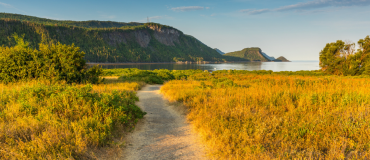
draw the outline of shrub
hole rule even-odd
[[[47,45],[45,44],[40,44],[38,49],[33,49],[29,47],[27,42],[24,42],[22,38],[15,34],[13,36],[17,44],[15,47],[0,47],[0,81],[7,83],[21,80],[36,79],[41,78],[59,81],[60,80],[64,80],[68,83],[95,82],[101,82],[98,77],[102,74],[102,70],[96,67],[89,71],[86,71],[87,66],[85,60],[83,60],[85,53],[80,51],[79,47],[75,47],[74,45],[64,45],[59,43]],[[89,78],[94,78],[91,80],[87,79]]]

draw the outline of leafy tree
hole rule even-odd
[[[322,71],[329,74],[340,75],[345,75],[343,76],[352,75],[350,76],[365,74],[370,75],[370,62],[369,64],[370,49],[369,45],[370,39],[368,35],[366,38],[358,41],[360,48],[356,53],[355,48],[355,43],[344,42],[340,40],[334,43],[328,43],[320,53],[320,66]]]

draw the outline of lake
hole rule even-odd
[[[295,61],[291,62],[251,62],[229,63],[206,64],[178,64],[174,63],[150,64],[138,64],[116,65],[102,65],[103,68],[111,69],[116,68],[136,68],[144,70],[166,69],[173,70],[177,70],[198,69],[211,71],[220,70],[228,70],[232,69],[239,70],[261,70],[284,71],[288,71],[311,70],[316,70],[320,69],[319,66],[319,61]]]

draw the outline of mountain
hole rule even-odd
[[[262,52],[262,51],[260,48],[256,47],[252,47],[250,48],[246,48],[240,51],[230,52],[223,55],[223,56],[232,57],[236,57],[241,58],[245,60],[252,61],[261,61],[265,62],[272,61],[279,62],[283,60],[277,59],[276,59],[273,57],[268,56],[266,53]],[[290,62],[287,60],[286,60],[286,61]]]
[[[292,62],[288,60],[284,57],[282,56],[279,57],[275,60],[278,60],[282,62]]]
[[[253,48],[246,48],[240,51],[230,52],[223,55],[223,56],[236,57],[242,58],[246,60],[253,61],[270,61],[269,59],[262,54],[262,50],[261,49],[256,47],[251,47]]]
[[[216,50],[219,54],[224,55],[225,53],[216,48],[213,49]]]
[[[61,21],[15,14],[0,13],[0,45],[9,46],[15,46],[15,41],[10,39],[15,32],[19,35],[24,35],[24,39],[29,42],[30,46],[36,48],[39,43],[60,43],[69,45],[73,44],[85,52],[85,60],[88,62],[108,62],[112,63],[125,62],[166,62],[189,61],[234,61],[243,59],[236,57],[225,57],[221,55],[213,49],[205,45],[194,37],[185,34],[179,30],[172,27],[155,23],[127,23],[117,22],[85,21],[78,22],[76,21]]]

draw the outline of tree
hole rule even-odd
[[[369,58],[370,52],[370,39],[368,35],[366,38],[358,41],[360,48],[356,53],[355,48],[355,44],[349,41],[345,42],[339,40],[335,43],[328,43],[320,53],[320,66],[322,71],[329,74],[339,75],[343,75],[345,76],[350,75],[355,76],[353,75],[358,75],[365,74],[370,75],[370,62]]]

